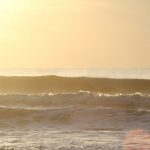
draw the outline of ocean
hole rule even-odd
[[[150,150],[150,69],[0,69],[0,150],[84,150]]]
[[[114,69],[110,69],[112,68],[106,69],[99,69],[95,68],[91,69],[73,69],[69,68],[65,69],[59,68],[55,68],[51,69],[43,68],[39,69],[41,68],[34,69],[34,68],[27,69],[29,68],[24,68],[26,69],[0,69],[0,76],[37,76],[52,75],[68,77],[90,77],[107,78],[124,78],[143,79],[150,79],[150,68],[141,68],[143,69],[135,68],[130,68],[118,69],[120,68]]]

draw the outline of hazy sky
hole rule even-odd
[[[150,67],[150,0],[0,0],[0,68],[57,68],[65,67],[86,68],[125,67]]]

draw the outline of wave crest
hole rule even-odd
[[[85,106],[92,107],[96,106],[124,108],[132,109],[141,108],[149,109],[150,107],[150,95],[144,95],[140,93],[130,94],[114,94],[116,95],[98,93],[94,93],[83,91],[79,91],[81,92],[73,93],[65,93],[51,94],[53,93],[47,94],[32,95],[10,94],[1,94],[0,97],[0,105],[3,106],[18,107],[27,108],[34,107],[38,108],[46,107],[44,108],[52,107],[56,107],[61,106],[59,107],[76,106]]]
[[[149,129],[150,125],[149,113],[150,107],[150,96],[138,93],[132,94],[120,94],[112,95],[108,94],[94,93],[82,91],[83,92],[72,93],[50,94],[30,95],[4,94],[0,95],[0,127],[33,127],[61,127],[87,129],[104,129],[102,130],[109,129],[115,130],[126,129],[132,127],[137,127],[142,128]]]

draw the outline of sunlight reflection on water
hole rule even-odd
[[[127,133],[125,137],[124,146],[125,150],[150,150],[150,134],[148,133],[147,132],[147,131],[140,129],[134,129],[136,130],[132,130]]]

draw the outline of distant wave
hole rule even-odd
[[[35,95],[0,94],[0,128],[13,127],[40,127],[61,127],[87,129],[92,129],[96,130],[99,129],[103,130],[107,129],[112,130],[121,130],[133,127],[136,127],[148,129],[150,128],[150,95],[143,95],[138,93],[132,94],[124,94],[112,95],[96,93],[86,92],[79,92],[75,93],[53,94]]]
[[[46,76],[24,77],[26,76],[11,77],[1,76],[0,79],[0,92],[3,93],[22,93],[27,94],[50,93],[56,93],[73,92],[77,92],[81,90],[85,91],[96,92],[107,93],[111,94],[122,93],[126,94],[138,92],[145,94],[150,94],[150,80],[142,79],[119,79],[99,78],[79,77],[68,77],[50,76]]]

